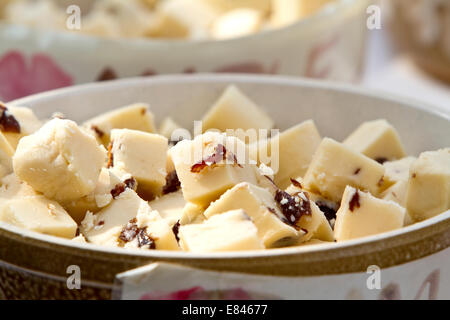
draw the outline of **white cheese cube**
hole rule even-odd
[[[8,223],[22,228],[41,233],[70,239],[75,236],[77,228],[77,224],[70,216],[57,202],[49,200],[43,196],[37,196],[18,197],[5,201],[0,207],[0,221]]]
[[[128,223],[122,230],[119,236],[120,241],[125,243],[123,248],[137,248],[146,249],[169,250],[180,250],[174,231],[160,215],[156,210],[152,210],[146,203],[142,203],[138,211],[136,218]]]
[[[255,170],[254,165],[247,164],[248,160],[247,150],[245,144],[237,138],[228,136],[214,132],[209,132],[198,136],[192,141],[188,140],[181,141],[169,150],[175,166],[178,177],[180,181],[184,197],[187,201],[195,203],[202,206],[207,206],[210,202],[215,200],[224,192],[238,183],[246,181],[254,184],[256,183]]]
[[[1,201],[8,200],[14,198],[18,198],[30,196],[36,196],[40,194],[33,189],[33,188],[26,183],[18,179],[18,177],[13,173],[12,173],[2,178],[1,180],[0,197]]]
[[[392,201],[400,205],[405,208],[406,206],[406,198],[408,186],[408,181],[403,180],[399,180],[401,181],[396,182],[390,187],[383,192],[380,196],[381,199],[388,201]],[[413,222],[408,212],[409,211],[406,211],[404,225],[409,225],[413,223]]]
[[[421,154],[417,160],[413,162],[410,168],[410,176],[408,184],[408,188],[406,198],[406,208],[414,221],[420,221],[432,217],[449,209],[450,207],[450,148],[446,148],[435,151],[425,152]]]
[[[36,132],[21,139],[13,159],[14,170],[18,178],[26,182],[36,190],[43,193],[46,197],[60,201],[72,200],[85,196],[94,190],[97,181],[102,167],[106,159],[105,149],[98,145],[94,137],[84,132],[72,121],[55,118],[47,123]]]
[[[287,245],[297,240],[301,234],[295,228],[288,224],[286,219],[280,210],[271,192],[267,190],[248,183],[240,183],[223,194],[218,200],[214,202],[205,210],[204,215],[209,219],[213,216],[231,210],[243,209],[250,217],[258,230],[258,236],[267,248],[282,246]]]
[[[349,185],[365,190],[369,191],[376,196],[383,181],[384,167],[375,161],[329,138],[324,138],[318,148],[304,177],[305,188],[326,198],[336,202],[341,200],[345,187]]]
[[[272,128],[274,124],[273,120],[258,106],[246,96],[235,86],[229,86],[222,95],[205,115],[203,118],[202,126],[204,131],[211,129],[217,129],[224,132],[228,129],[240,129],[244,130],[253,129],[264,129],[268,130]]]
[[[307,191],[300,187],[300,184],[295,183],[298,185],[291,184],[286,190],[287,193],[294,197],[294,199],[301,201],[305,201],[310,208],[310,214],[302,216],[297,222],[297,226],[306,233],[299,241],[308,241],[311,239],[319,239],[325,241],[334,241],[334,236],[333,231],[329,222],[325,215],[314,201],[317,196]],[[299,181],[296,178],[295,181]]]
[[[160,135],[128,129],[113,129],[111,132],[111,149],[110,153],[112,161],[112,167],[120,171],[127,172],[138,181],[138,190],[139,194],[152,196],[159,194],[166,181],[166,164],[168,145],[168,139]]]
[[[390,160],[400,159],[406,156],[404,149],[399,136],[394,127],[382,118],[381,120],[370,121],[362,124],[348,137],[344,140],[343,144],[354,150],[363,154],[370,158],[382,163],[385,161]]]
[[[201,224],[191,224],[180,227],[179,236],[185,250],[193,252],[205,253],[210,252],[237,251],[242,250],[253,250],[264,249],[264,245],[257,236],[257,229],[250,219],[243,210],[234,210],[213,216]]]
[[[148,105],[143,103],[138,103],[120,108],[100,115],[84,123],[83,126],[91,130],[96,137],[106,146],[108,146],[110,139],[110,133],[112,129],[129,129],[147,132],[155,132],[154,117],[150,111]]]
[[[272,24],[277,27],[281,27],[295,22],[307,16],[314,14],[323,6],[335,0],[272,0]]]
[[[175,225],[175,223],[181,219],[183,215],[183,211],[186,204],[186,202],[180,189],[179,191],[166,194],[153,200],[149,202],[150,207],[154,210],[158,211],[162,218],[171,226]]]
[[[240,37],[252,34],[258,32],[262,26],[263,19],[261,15],[260,11],[254,9],[246,8],[241,8],[232,10],[222,15],[216,19],[212,25],[211,30],[211,37],[218,39],[226,39]]]
[[[302,176],[306,173],[315,152],[321,141],[320,135],[313,121],[308,120],[289,129],[270,139],[258,141],[249,145],[250,156],[254,159],[258,159],[258,163],[262,163],[270,167],[275,172],[274,179],[275,183],[283,189],[290,185],[290,178]]]
[[[0,122],[0,129],[12,148],[16,149],[18,143],[21,138],[25,136],[29,135],[37,131],[42,125],[41,121],[36,117],[31,109],[25,107],[9,106],[7,107],[0,102],[0,111],[1,115]]]
[[[334,231],[335,237],[337,241],[348,240],[380,233],[400,228],[403,226],[405,213],[405,209],[393,202],[375,198],[371,194],[360,191],[350,186],[347,186],[344,193],[340,207],[338,211]]]
[[[101,245],[123,247],[127,248],[140,246],[147,249],[156,249],[179,250],[175,237],[168,224],[162,219],[157,211],[152,211],[147,202],[143,200],[132,190],[127,188],[114,199],[111,204],[104,208],[94,215],[90,212],[87,213],[85,218],[81,224],[81,230],[89,242]],[[138,242],[141,240],[138,235],[141,230],[146,231],[142,234],[144,241]],[[147,237],[152,241],[144,245]],[[154,247],[150,244],[153,243]]]

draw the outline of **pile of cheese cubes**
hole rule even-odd
[[[151,37],[156,38],[223,39],[243,36],[267,29],[281,27],[313,14],[320,10],[324,5],[335,0],[126,0],[95,0],[87,12],[82,11],[81,29],[76,31],[100,36],[113,37]],[[0,15],[7,21],[39,27],[67,30],[66,23],[68,16],[65,8],[61,7],[57,0],[0,0]]]
[[[204,133],[193,138],[176,141],[172,138],[181,127],[171,118],[164,119],[159,129],[155,128],[153,115],[146,104],[139,103],[117,109],[88,120],[80,126],[60,115],[41,123],[29,108],[0,105],[0,175],[0,221],[38,232],[103,246],[130,248],[208,252],[263,249],[348,240],[389,231],[432,217],[450,208],[450,148],[421,153],[418,157],[407,157],[397,132],[386,120],[376,120],[363,123],[343,142],[321,137],[313,120],[306,120],[280,133],[251,141],[241,134],[273,129],[274,123],[264,110],[234,86],[229,86],[202,118]]]

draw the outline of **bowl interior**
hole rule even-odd
[[[275,121],[278,128],[284,129],[308,119],[314,119],[322,136],[328,136],[339,141],[343,139],[363,121],[385,118],[396,127],[409,155],[417,155],[421,152],[450,146],[450,113],[393,97],[382,97],[380,93],[370,92],[345,85],[282,77],[230,75],[186,75],[184,76],[161,76],[149,78],[138,78],[78,86],[35,95],[11,102],[12,104],[32,107],[40,118],[47,118],[57,111],[61,112],[68,118],[80,122],[106,111],[128,104],[138,102],[148,102],[156,117],[156,122],[160,122],[165,116],[170,116],[187,128],[192,129],[194,120],[200,120],[205,112],[229,84],[234,84],[264,109]],[[396,235],[414,230],[421,226],[437,223],[450,217],[450,211],[431,220],[396,231],[350,242],[347,245]],[[53,237],[43,236],[46,240],[63,245],[81,246],[81,245]],[[11,228],[28,237],[43,237],[32,232]],[[263,254],[269,254],[286,250],[304,250],[305,247],[270,250]],[[98,250],[117,251],[123,254],[125,250],[100,248],[95,246],[85,246]],[[161,253],[144,253],[133,250],[133,254],[144,255],[157,255]],[[169,255],[180,256],[187,254],[174,252]],[[220,254],[229,257],[232,253]]]

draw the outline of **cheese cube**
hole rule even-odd
[[[422,153],[417,160],[413,162],[410,168],[410,176],[408,184],[408,188],[406,198],[406,207],[411,216],[414,221],[420,221],[432,217],[449,209],[450,207],[450,148],[440,149],[440,150]]]
[[[57,202],[49,200],[43,196],[37,195],[10,199],[0,205],[0,221],[2,221],[19,227],[44,234],[62,237],[70,239],[74,237],[77,229],[77,225],[69,215]]]
[[[264,245],[257,236],[257,229],[250,219],[243,210],[233,210],[212,217],[201,224],[193,224],[180,227],[179,236],[184,248],[188,251],[201,253],[231,251],[264,249]]]
[[[123,247],[140,247],[150,249],[157,249],[178,250],[178,246],[174,235],[169,226],[159,215],[156,211],[152,211],[146,202],[140,198],[133,190],[127,188],[114,199],[111,204],[104,208],[94,215],[90,212],[87,213],[85,218],[81,224],[81,230],[89,242],[101,245]],[[142,234],[144,240],[140,242],[139,234],[141,230],[145,230]],[[147,237],[152,241],[147,241]],[[150,245],[154,242],[154,247]],[[145,245],[144,242],[150,242]]]
[[[384,173],[384,167],[375,161],[329,138],[324,138],[318,148],[304,177],[305,188],[326,198],[336,202],[340,201],[346,185],[357,187],[363,190],[367,190],[376,195],[378,194]]]
[[[288,224],[274,199],[272,193],[267,190],[248,183],[241,183],[226,192],[216,201],[209,206],[204,213],[208,220],[213,216],[231,210],[243,209],[250,217],[258,230],[258,236],[267,248],[282,246],[287,245],[295,241],[301,234],[295,228]]]
[[[6,107],[5,105],[0,102],[0,111],[2,115],[0,121],[0,127],[1,131],[13,149],[16,149],[18,143],[21,138],[25,136],[29,135],[37,131],[42,125],[41,121],[36,117],[31,109],[24,107],[10,106]]]
[[[169,150],[175,166],[178,177],[180,181],[184,197],[188,201],[203,206],[207,206],[210,202],[215,200],[224,192],[238,183],[246,181],[254,184],[256,183],[255,170],[254,166],[247,163],[248,156],[245,144],[237,138],[228,136],[214,132],[208,132],[199,136],[192,140],[183,140]]]
[[[12,172],[12,155],[13,157],[15,151],[14,150],[9,143],[3,133],[0,132],[0,178],[4,177]]]
[[[381,120],[370,121],[362,124],[348,137],[344,140],[343,144],[354,150],[363,154],[370,158],[382,163],[385,161],[390,160],[400,159],[406,156],[404,149],[399,136],[394,127],[382,118]]]
[[[218,39],[226,39],[240,37],[252,34],[258,32],[262,26],[263,20],[261,14],[258,10],[247,8],[240,8],[228,12],[222,15],[213,22],[211,29],[211,37]]]
[[[253,129],[264,129],[268,130],[272,128],[274,124],[271,118],[258,106],[234,86],[229,86],[222,95],[205,115],[202,121],[203,130],[205,131],[209,129],[217,129],[224,132],[228,129],[240,129],[244,130]]]
[[[274,26],[281,27],[295,22],[307,16],[314,14],[323,6],[335,0],[272,0],[272,23]]]
[[[392,201],[400,205],[405,208],[406,206],[406,198],[408,186],[408,181],[402,180],[396,182],[390,187],[383,192],[380,196],[381,199],[388,201]],[[409,225],[413,223],[413,221],[410,216],[408,211],[406,211],[404,225]]]
[[[313,202],[312,193],[306,191],[298,186],[292,185],[286,189],[286,192],[295,198],[297,198],[301,201],[305,201],[310,207],[310,215],[304,215],[297,221],[297,226],[306,233],[299,241],[308,241],[311,239],[318,239],[326,241],[334,241],[334,236],[333,231],[329,222],[325,215],[314,201]]]
[[[0,195],[1,201],[6,200],[14,198],[17,198],[41,195],[37,192],[30,186],[26,183],[18,179],[18,177],[13,173],[12,173],[2,178],[1,180]]]
[[[142,203],[138,211],[137,217],[131,221],[123,228],[119,237],[120,241],[125,243],[123,248],[137,248],[146,249],[169,250],[176,251],[180,249],[173,230],[159,214],[156,210],[152,210],[146,203]]]
[[[369,193],[365,193],[347,185],[337,215],[334,231],[335,237],[337,241],[348,240],[380,233],[400,228],[403,226],[405,213],[405,209],[393,202],[375,198]]]
[[[149,105],[142,103],[138,103],[120,108],[100,115],[90,120],[87,121],[82,125],[86,128],[90,129],[93,133],[104,146],[108,146],[110,139],[110,133],[112,129],[132,129],[151,133],[155,131],[154,118],[153,114],[149,111]]]
[[[263,163],[271,167],[275,173],[274,180],[279,187],[283,189],[289,186],[291,178],[302,176],[306,173],[315,152],[321,141],[320,135],[313,121],[308,120],[291,128],[272,138],[267,140],[262,140],[249,145],[249,150],[251,157],[258,159],[258,163]],[[269,160],[270,162],[264,161]]]
[[[112,165],[115,169],[129,173],[138,181],[138,193],[150,197],[159,194],[166,181],[166,164],[168,145],[168,140],[164,136],[128,129],[113,129],[111,132],[111,153]]]
[[[46,197],[60,201],[72,200],[85,196],[94,190],[97,181],[102,167],[106,159],[105,149],[98,145],[94,137],[84,132],[72,121],[55,118],[47,123],[36,132],[21,139],[13,159],[14,170],[18,178],[26,182],[36,190],[43,193]]]
[[[183,211],[186,204],[181,190],[166,194],[154,200],[149,202],[152,209],[158,211],[162,218],[171,226],[175,225],[175,223],[181,219],[183,215]]]

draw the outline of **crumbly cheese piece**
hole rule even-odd
[[[153,196],[159,194],[166,181],[166,164],[168,145],[168,139],[160,135],[128,129],[113,129],[111,132],[111,146],[110,157],[111,161],[110,165],[116,169],[128,173],[138,181],[138,194]]]
[[[55,201],[49,200],[43,196],[35,195],[37,196],[16,197],[0,204],[0,221],[8,223],[22,228],[41,233],[51,235],[62,237],[70,239],[75,236],[77,228],[77,224],[63,208]]]
[[[201,224],[191,224],[180,227],[179,236],[185,250],[193,252],[205,253],[210,252],[237,251],[242,250],[253,250],[264,249],[264,245],[258,237],[257,233],[257,229],[250,219],[243,210],[234,210],[213,216]]]
[[[94,190],[97,181],[102,167],[106,159],[105,151],[97,143],[94,137],[84,132],[71,120],[64,120],[55,118],[47,123],[35,133],[21,139],[13,159],[14,171],[18,177],[49,198],[59,201],[66,201],[76,199],[85,196]]]
[[[260,11],[249,8],[240,8],[229,11],[217,18],[212,25],[211,30],[211,37],[218,39],[226,39],[240,37],[252,34],[258,32],[262,26],[263,22],[263,18]]]
[[[393,202],[375,198],[371,194],[360,191],[348,185],[345,190],[337,216],[334,231],[335,237],[337,241],[348,240],[380,233],[400,228],[403,226],[405,211],[401,206]]]
[[[424,152],[411,164],[406,200],[406,208],[414,221],[420,221],[432,217],[449,209],[450,207],[450,148],[446,148],[435,151]]]
[[[144,201],[139,208],[138,213],[134,221],[128,222],[126,226],[123,228],[119,237],[121,242],[127,241],[124,245],[125,248],[155,249],[162,250],[180,250],[174,231],[160,215],[156,210],[152,210]],[[135,237],[133,234],[136,230],[137,227],[137,233]]]
[[[378,195],[384,172],[384,167],[375,161],[359,153],[352,150],[344,145],[329,138],[324,138],[318,148],[304,177],[305,188],[336,202],[341,200],[345,187],[349,185],[365,190],[370,191],[373,195]]]
[[[297,240],[302,235],[296,229],[282,220],[284,218],[271,192],[267,190],[248,183],[240,183],[223,194],[218,200],[214,202],[205,210],[204,215],[209,219],[213,216],[231,210],[243,209],[250,217],[258,230],[258,236],[267,248],[287,245]]]
[[[157,210],[163,219],[171,226],[175,225],[175,223],[181,219],[183,215],[183,211],[186,204],[186,202],[184,198],[181,190],[166,194],[149,202],[152,209]]]
[[[86,128],[90,129],[101,142],[106,146],[108,146],[110,139],[110,133],[112,129],[129,129],[142,131],[151,133],[155,132],[154,117],[153,113],[149,109],[149,105],[142,103],[137,103],[135,104],[129,105],[100,115],[90,120],[87,121],[82,125]]]
[[[90,212],[87,213],[85,218],[81,224],[81,230],[89,242],[96,244],[110,246],[119,246],[134,247],[134,244],[127,244],[130,242],[139,241],[138,235],[138,231],[145,229],[144,238],[151,237],[156,249],[178,250],[178,246],[173,233],[167,231],[171,228],[159,215],[156,211],[151,210],[147,202],[143,200],[132,190],[127,188],[114,199],[111,204],[104,208],[94,215]],[[149,245],[141,245],[146,249]],[[169,240],[173,236],[172,241]],[[137,243],[138,248],[140,243]]]
[[[271,0],[272,8],[272,24],[277,27],[281,27],[290,24],[315,13],[325,5],[335,0]]]
[[[10,106],[6,106],[0,103],[0,112],[5,115],[1,118],[4,123],[0,123],[0,127],[3,134],[9,143],[11,147],[15,150],[20,139],[25,136],[29,135],[35,132],[42,126],[42,122],[37,118],[31,109],[24,107]]]
[[[169,150],[175,166],[178,177],[180,181],[184,197],[188,201],[203,206],[207,206],[210,202],[215,200],[228,189],[241,182],[256,183],[255,170],[255,166],[247,164],[248,160],[247,150],[245,144],[237,138],[214,132],[209,132],[198,136],[193,140],[187,140],[181,141]]]
[[[13,169],[12,168],[12,155],[13,157],[15,151],[14,150],[11,146],[2,132],[0,132],[0,178],[2,178],[11,173]]]
[[[273,120],[258,106],[234,86],[229,86],[222,95],[204,116],[202,124],[204,131],[211,129],[217,129],[224,132],[228,129],[240,129],[244,130],[253,129],[264,129],[268,130],[272,128],[274,124]]]
[[[363,154],[372,159],[382,162],[389,160],[401,159],[406,156],[403,145],[397,132],[393,126],[382,118],[381,120],[370,121],[362,124],[349,136],[344,140],[343,144],[354,150]]]
[[[271,167],[275,173],[274,178],[275,183],[283,189],[290,185],[290,178],[301,176],[305,174],[310,164],[314,154],[321,141],[320,135],[313,121],[308,120],[289,129],[276,136],[269,139],[256,142],[249,145],[249,151],[252,158],[258,159],[258,163],[262,163]],[[271,161],[266,164],[265,161]]]

